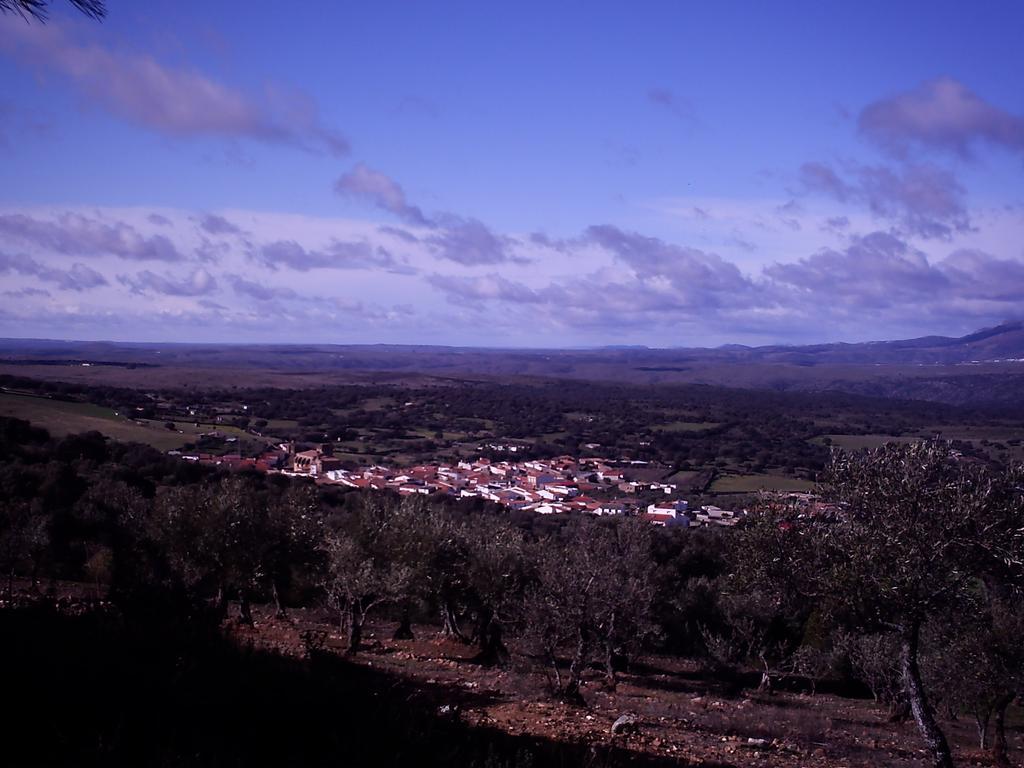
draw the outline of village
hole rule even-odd
[[[735,525],[746,514],[746,510],[729,510],[707,503],[691,509],[676,483],[637,478],[630,470],[634,465],[645,466],[645,462],[615,462],[596,457],[560,456],[544,460],[496,461],[483,457],[451,463],[426,463],[404,468],[381,466],[343,467],[343,461],[335,456],[329,442],[308,450],[296,451],[293,443],[283,443],[253,459],[236,454],[216,455],[204,453],[170,452],[185,460],[237,470],[250,469],[256,471],[311,478],[320,484],[367,490],[389,490],[403,496],[441,494],[456,498],[480,498],[510,509],[547,515],[576,513],[603,516],[642,516],[654,526],[688,528]]]

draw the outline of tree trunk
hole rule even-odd
[[[770,668],[763,654],[760,657],[763,668],[761,679],[757,691],[763,693],[768,693],[770,696],[773,692],[773,685],[770,672]]]
[[[277,585],[276,580],[271,580],[272,596],[275,606],[275,618],[283,620],[287,619],[287,612],[280,598],[279,591]]]
[[[604,663],[607,689],[614,692],[617,688],[617,679],[615,665],[614,643],[610,640],[606,640],[604,650]]]
[[[616,616],[616,612],[612,611],[604,636],[604,663],[606,678],[606,684],[609,690],[615,691],[617,687],[617,682],[615,664],[615,658]]]
[[[407,606],[403,608],[399,625],[393,635],[393,640],[415,640],[412,628],[409,608]]]
[[[910,706],[906,698],[905,694],[901,694],[900,696],[892,701],[889,706],[889,713],[888,720],[889,722],[901,724],[907,721],[911,715]]]
[[[987,740],[990,712],[986,713],[976,712],[974,713],[979,744],[979,749],[984,750],[988,748]]]
[[[461,630],[454,608],[451,603],[446,600],[441,603],[442,633],[443,636],[454,638],[462,642],[467,642],[467,639]]]
[[[554,678],[555,682],[554,686],[556,691],[560,693],[562,690],[562,684],[560,671],[558,667],[557,657],[553,651],[549,649],[546,653],[549,663],[553,670]]]
[[[911,711],[926,745],[932,754],[932,761],[935,768],[954,768],[951,752],[945,736],[936,721],[921,680],[918,659],[920,625],[916,621],[911,627],[904,631],[901,640],[901,656],[900,661],[904,687]]]
[[[477,621],[473,638],[476,642],[481,656],[485,652],[487,643],[487,633],[489,625],[493,617],[493,611],[487,606],[483,606],[477,612]]]
[[[349,639],[346,651],[347,655],[353,655],[358,652],[361,643],[362,627],[365,615],[360,609],[357,603],[353,602],[350,606],[349,613]]]
[[[219,623],[224,622],[227,617],[228,611],[228,602],[223,584],[219,584],[215,600],[216,613]]]
[[[240,588],[239,593],[239,621],[244,624],[250,626],[254,626],[254,622],[251,610],[250,602],[246,590]]]
[[[576,650],[569,671],[569,678],[564,689],[563,694],[566,700],[576,703],[582,703],[580,691],[583,670],[586,664],[589,647],[589,638],[586,629],[580,628],[578,632],[578,638]]]
[[[1005,722],[1006,710],[1016,697],[1015,693],[1008,693],[998,699],[994,708],[995,720],[994,725],[995,729],[992,750],[995,764],[1003,768],[1010,766],[1005,728]]]
[[[498,666],[506,664],[509,658],[509,653],[503,641],[503,632],[501,623],[496,618],[493,611],[487,610],[488,621],[478,628],[478,634],[479,652],[476,657],[477,663],[487,666]]]

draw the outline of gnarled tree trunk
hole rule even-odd
[[[479,651],[475,659],[478,663],[488,666],[503,665],[508,661],[509,653],[503,642],[503,633],[501,624],[496,618],[493,610],[489,608],[483,608],[480,614],[480,619],[477,629],[477,639]]]
[[[773,684],[769,665],[762,653],[760,657],[763,668],[761,679],[757,691],[763,693],[773,694]]]
[[[223,583],[219,583],[217,591],[214,600],[214,609],[218,622],[222,623],[227,619],[229,607],[229,602],[225,588]]]
[[[246,589],[239,589],[239,621],[249,626],[254,626],[254,621],[251,610],[251,606]]]
[[[562,690],[562,683],[561,674],[558,665],[557,657],[553,649],[549,648],[545,650],[545,656],[553,671],[554,685],[555,691],[560,693]]]
[[[614,691],[617,689],[617,676],[616,674],[614,644],[610,641],[605,641],[603,664],[605,668],[606,685],[609,690]]]
[[[287,613],[283,604],[280,598],[279,591],[277,585],[276,580],[271,580],[272,596],[275,606],[275,617],[279,619],[287,619]]]
[[[348,645],[346,651],[347,655],[354,655],[358,651],[361,644],[362,630],[363,623],[365,619],[365,612],[362,611],[357,601],[351,601],[349,608],[349,632]]]
[[[615,634],[616,616],[614,611],[609,620],[608,626],[604,634],[604,658],[603,662],[605,667],[606,683],[608,689],[613,691],[617,689],[615,646]]]
[[[974,713],[977,733],[979,745],[979,749],[984,750],[988,748],[988,732],[989,728],[990,712],[981,712],[979,711]]]
[[[449,601],[446,600],[441,602],[442,635],[446,637],[451,637],[463,642],[468,642],[459,625],[457,616],[454,607]]]
[[[916,622],[902,632],[900,661],[904,687],[912,715],[926,744],[932,755],[932,761],[935,768],[954,768],[951,752],[945,736],[936,721],[923,686],[918,663],[920,624]]]
[[[569,677],[563,690],[563,696],[567,701],[576,702],[582,702],[582,697],[580,693],[583,670],[586,664],[590,645],[589,634],[585,627],[579,627],[577,634],[577,646],[570,666]]]
[[[994,736],[992,748],[993,756],[996,765],[1005,768],[1010,766],[1005,728],[1005,722],[1006,710],[1016,697],[1015,693],[1008,693],[998,699],[994,709]]]
[[[399,625],[393,634],[393,640],[414,640],[414,635],[411,623],[410,611],[408,606],[404,606],[402,611]]]

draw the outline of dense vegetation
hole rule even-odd
[[[649,461],[670,475],[677,471],[749,474],[778,473],[812,480],[827,462],[833,435],[868,436],[868,440],[905,435],[928,437],[947,432],[978,439],[959,441],[958,450],[1005,461],[1022,455],[1018,433],[1022,414],[1011,410],[969,409],[920,402],[880,400],[832,392],[799,395],[692,385],[638,386],[567,381],[500,384],[492,382],[448,381],[435,386],[377,385],[327,386],[302,389],[265,388],[143,391],[0,376],[0,386],[53,398],[95,403],[154,425],[195,423],[244,429],[248,440],[219,446],[210,441],[190,444],[203,450],[255,450],[260,440],[292,440],[302,444],[333,442],[336,453],[353,463],[403,464],[484,454],[496,458],[511,458],[501,446],[516,445],[515,459],[542,458],[565,454]]]
[[[895,718],[914,716],[938,766],[952,765],[936,711],[973,715],[983,742],[993,732],[996,758],[1006,760],[1005,712],[1024,684],[1021,652],[1024,512],[1022,471],[956,459],[945,444],[892,445],[868,454],[838,455],[828,464],[828,486],[836,504],[815,511],[768,499],[746,525],[734,531],[655,531],[638,519],[541,518],[437,498],[411,500],[326,489],[282,476],[219,472],[166,457],[146,447],[114,444],[93,433],[56,439],[20,420],[0,420],[0,563],[7,577],[4,617],[7,664],[25,656],[65,669],[50,640],[36,646],[33,633],[69,631],[111,665],[110,648],[128,653],[127,669],[150,678],[166,706],[190,697],[188,686],[236,684],[253,664],[285,687],[283,664],[262,658],[234,661],[217,631],[228,616],[251,623],[253,603],[271,603],[282,616],[297,606],[316,606],[345,633],[348,654],[359,654],[366,622],[388,616],[403,635],[424,624],[476,646],[478,664],[506,664],[513,653],[548,671],[553,696],[584,702],[583,673],[598,664],[607,686],[644,649],[701,656],[717,676],[743,686],[749,669],[759,668],[765,691],[785,678],[863,685],[891,707]],[[139,721],[118,702],[106,700],[110,712],[90,712],[90,728],[70,729],[62,718],[25,722],[12,751],[32,763],[30,737],[52,745],[43,762],[71,761],[81,751],[97,760],[152,763],[187,754],[210,765],[223,762],[221,736],[195,723],[155,734],[151,750],[119,731],[120,720]],[[309,663],[325,664],[325,629],[305,634]],[[67,583],[94,585],[92,608],[65,599]],[[360,696],[343,664],[332,673],[346,702]],[[31,679],[19,672],[11,695],[39,699]],[[102,686],[102,670],[75,670],[67,680]],[[43,675],[58,695],[72,695],[62,679]],[[318,679],[313,697],[331,696]],[[407,745],[427,736],[410,732]],[[133,684],[111,672],[127,691]]]

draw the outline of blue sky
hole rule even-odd
[[[544,346],[638,343],[659,346],[857,340],[967,331],[1020,316],[1024,300],[1024,93],[1016,82],[1024,61],[1019,42],[1024,6],[1013,2],[931,3],[308,3],[296,14],[276,3],[139,4],[110,0],[104,23],[87,21],[57,0],[46,26],[0,16],[0,287],[0,335],[147,340],[377,342]]]

